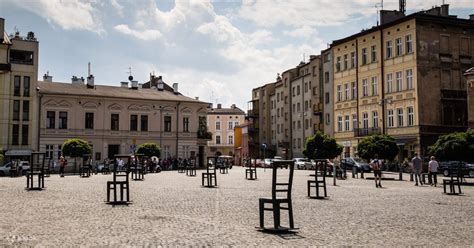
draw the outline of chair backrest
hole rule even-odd
[[[458,179],[464,177],[464,170],[462,162],[456,162],[456,164],[450,167],[450,173],[451,179],[455,179],[454,178]]]
[[[287,199],[291,199],[291,195],[293,179],[294,169],[294,161],[292,160],[279,160],[273,162],[272,175],[272,199],[276,199],[278,196],[283,194]],[[282,178],[278,176],[278,170],[287,172],[285,171],[287,170],[283,170],[283,166],[288,168],[288,174],[286,180],[278,180]]]
[[[45,157],[46,157],[44,152],[32,152],[30,158],[30,162],[29,167],[30,165],[30,171],[39,171],[39,170],[43,171],[44,169],[45,161]]]
[[[322,176],[324,178],[326,177],[327,171],[328,162],[327,159],[317,159],[315,160],[314,160],[316,164],[315,169],[315,177]]]

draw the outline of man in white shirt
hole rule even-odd
[[[431,156],[428,168],[429,174],[429,182],[431,186],[437,186],[437,174],[439,165],[437,161],[436,161],[434,156]]]

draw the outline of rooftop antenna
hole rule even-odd
[[[376,24],[378,27],[379,23],[379,7],[381,7],[383,11],[383,0],[382,3],[377,3],[373,6],[376,8]]]
[[[131,67],[127,68],[130,70],[127,72],[129,75],[128,79],[130,80],[128,81],[132,81],[133,79],[132,72],[132,68]]]
[[[399,9],[400,7],[399,12],[400,12],[404,14],[405,14],[406,8],[406,0],[399,0]]]
[[[91,64],[92,63],[88,62],[88,76],[92,75],[91,74]]]

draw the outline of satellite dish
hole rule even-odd
[[[128,78],[130,82],[131,81],[133,80],[133,76],[130,75]]]

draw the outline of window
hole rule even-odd
[[[27,101],[23,101],[23,115],[22,117],[23,121],[28,121],[29,119],[29,101],[25,100]]]
[[[183,120],[183,132],[189,132],[189,117],[184,117]]]
[[[329,72],[325,72],[324,75],[324,79],[325,81],[323,82],[328,83],[329,83]]]
[[[372,111],[373,125],[374,128],[378,128],[378,112],[376,111]]]
[[[171,116],[165,116],[164,119],[164,124],[165,130],[163,131],[167,132],[171,132]]]
[[[301,110],[301,105],[298,101],[297,106],[297,112],[300,112]]]
[[[304,86],[305,90],[304,88],[305,93],[308,92],[308,84],[309,83],[305,82]]]
[[[300,95],[300,85],[297,85],[297,95]]]
[[[67,129],[67,125],[68,113],[63,111],[60,111],[59,114],[59,119],[58,128],[61,129]]]
[[[349,100],[349,84],[347,83],[343,86],[345,86],[345,100]]]
[[[298,138],[298,148],[301,148],[301,143],[302,145],[301,139],[302,138]]]
[[[326,92],[325,95],[325,102],[327,105],[330,101],[330,96],[329,92]]]
[[[30,77],[28,76],[24,76],[23,87],[23,96],[30,96]]]
[[[233,137],[234,136],[230,135],[228,137],[228,144],[232,145],[233,143]]]
[[[228,130],[233,130],[234,129],[233,124],[232,120],[231,122],[230,120],[228,123]]]
[[[341,69],[341,58],[339,55],[336,59],[336,72],[339,72]]]
[[[301,122],[299,119],[297,122],[297,128],[300,129],[301,129]]]
[[[351,54],[351,68],[355,68],[356,64],[356,58],[355,54],[357,53],[353,52]]]
[[[57,150],[58,148],[57,153],[57,158],[58,160],[61,156],[62,154],[62,150],[61,147],[63,146],[59,145],[58,146]]]
[[[306,131],[309,127],[309,120],[307,119],[305,119],[304,128]]]
[[[337,101],[341,101],[342,99],[342,90],[341,85],[338,85],[337,88]]]
[[[406,69],[406,77],[407,89],[413,89],[413,73],[412,69],[408,69],[407,71]]]
[[[353,130],[357,128],[358,128],[357,114],[352,114],[352,126]]]
[[[413,52],[413,47],[412,36],[410,35],[406,35],[408,36],[405,36],[406,49],[406,53],[408,54]]]
[[[390,74],[387,74],[387,86],[386,91],[387,93],[391,93],[393,88],[393,77],[392,73],[388,73]]]
[[[366,65],[368,61],[367,58],[367,48],[362,48],[362,65]]]
[[[216,135],[216,144],[221,144],[221,136],[220,135]]]
[[[215,126],[216,131],[217,130],[220,130],[220,122],[219,121],[215,123],[216,128]]]
[[[29,126],[27,125],[22,125],[22,145],[28,145],[29,128]]]
[[[357,98],[357,91],[355,82],[351,82],[352,94],[351,93],[352,97],[353,100]]]
[[[326,124],[330,124],[330,114],[328,113],[326,113],[326,121],[325,119],[326,123]]]
[[[386,44],[386,58],[388,59],[393,57],[392,50],[392,41],[387,41]]]
[[[18,121],[19,121],[20,115],[20,101],[18,100],[14,100],[13,103],[13,120]]]
[[[397,38],[396,41],[396,56],[401,56],[402,54],[402,42],[401,38]]]
[[[394,121],[393,110],[388,110],[388,118],[387,122],[388,120],[387,126],[390,127],[394,127]]]
[[[309,106],[308,101],[305,101],[304,106],[304,110],[307,111],[308,111]]]
[[[18,124],[14,124],[12,127],[12,145],[18,145],[19,143],[19,126]]]
[[[138,129],[138,115],[130,115],[130,131],[137,131]]]
[[[46,121],[46,128],[49,129],[54,129],[55,127],[55,112],[53,111],[47,111],[46,118],[47,118]]]
[[[45,150],[46,151],[45,154],[45,158],[48,159],[53,159],[54,150],[54,146],[52,145],[48,145],[47,143]]]
[[[85,129],[94,129],[94,113],[86,112],[85,115]]]
[[[371,62],[376,62],[377,60],[377,56],[376,45],[372,45],[374,46],[371,46]]]
[[[403,110],[402,108],[398,108],[397,111],[397,126],[399,127],[403,127],[404,122],[403,117]]]
[[[364,129],[368,129],[368,114],[369,113],[365,112],[363,114],[363,127]]]
[[[144,132],[147,132],[148,130],[148,115],[141,115],[141,124],[140,122],[141,126],[140,124],[141,129],[140,130]]]
[[[413,107],[407,107],[408,118],[408,122],[407,125],[409,126],[413,126],[414,124],[414,111]]]
[[[118,131],[119,129],[119,114],[111,114],[111,130]]]
[[[342,132],[342,116],[338,116],[338,131],[341,132]]]
[[[95,160],[101,160],[101,152],[96,152],[95,155]]]
[[[20,92],[21,88],[20,83],[21,77],[19,76],[15,76],[14,79],[14,96],[20,96]]]
[[[372,94],[373,96],[378,95],[378,82],[377,77],[373,77],[371,78],[372,82]]]
[[[363,92],[363,96],[365,96],[363,97],[368,96],[368,81],[367,79],[363,79],[362,82]]]
[[[344,57],[344,68],[342,69],[347,70],[348,68],[348,54],[345,54]]]
[[[401,72],[396,72],[396,91],[399,92],[397,91],[402,91],[402,72],[400,71]]]
[[[349,115],[346,115],[345,118],[345,131],[349,131],[350,129],[350,119]]]

